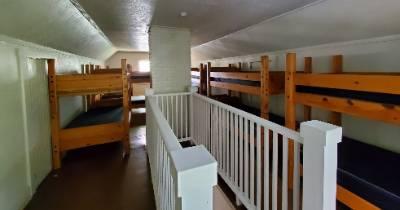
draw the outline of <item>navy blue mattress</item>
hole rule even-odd
[[[400,155],[371,145],[366,144],[356,140],[344,137],[338,148],[338,163],[337,180],[338,184],[382,209],[395,210],[400,210]],[[261,113],[258,109],[241,104],[238,100],[228,99],[225,97],[221,96],[218,98],[222,103],[231,102],[230,105],[253,114],[258,115]],[[269,120],[284,126],[285,119],[281,116],[270,113]]]
[[[89,110],[88,112],[84,112],[78,116],[67,125],[66,128],[74,128],[87,126],[103,124],[117,122],[122,121],[123,117],[123,108],[121,107],[105,107],[101,108],[97,108]]]
[[[383,209],[391,209],[396,210],[400,209],[400,155],[389,151],[354,140],[349,138],[343,137],[343,141],[339,144],[338,151],[338,168],[337,183],[361,197],[379,207]]]

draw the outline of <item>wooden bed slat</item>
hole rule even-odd
[[[357,210],[380,210],[380,208],[379,208],[360,197],[351,192],[344,188],[339,185],[337,185],[337,200],[338,200],[352,209]]]
[[[99,93],[104,92],[102,93],[109,92],[122,91],[121,74],[96,74],[80,75],[56,75],[57,89],[57,93],[60,95],[78,95]]]
[[[210,73],[210,77],[216,78],[233,79],[243,80],[254,81],[260,81],[261,75],[261,73],[259,72],[245,72],[241,71],[243,72],[212,72]]]
[[[329,110],[337,112],[344,113],[351,115],[385,122],[400,125],[400,106],[396,105],[388,105],[379,103],[357,100],[335,97],[314,94],[302,93],[296,93],[295,98],[296,103]]]
[[[285,72],[283,71],[277,71],[271,72],[270,70],[269,75],[269,84],[270,94],[272,95],[283,94],[285,91]]]
[[[82,127],[65,129],[60,130],[60,147],[61,151],[65,151],[78,148],[100,144],[103,144],[117,141],[121,141],[124,137],[124,129],[123,125],[120,121],[119,123],[112,123]]]
[[[311,86],[311,87],[332,88],[359,91],[372,92],[377,93],[400,94],[400,76],[383,74],[384,75],[374,75],[358,74],[354,73],[352,74],[348,73],[344,74],[307,74],[297,73],[295,81],[296,81],[296,85]]]
[[[232,83],[220,82],[214,81],[210,81],[210,86],[228,90],[236,91],[238,92],[245,93],[253,95],[259,95],[260,93],[260,87],[258,86],[250,86],[238,84]]]

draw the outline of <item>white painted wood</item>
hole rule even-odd
[[[273,210],[277,210],[278,204],[278,135],[275,131],[273,134],[273,157],[272,181],[272,208]]]
[[[300,150],[299,143],[295,142],[293,142],[294,146],[294,161],[293,184],[293,210],[298,210],[300,207],[300,202],[299,204],[300,196],[300,172],[299,174],[300,168],[300,155],[299,148]]]
[[[262,196],[262,189],[263,185],[261,179],[262,181],[262,155],[261,132],[261,128],[258,124],[257,126],[256,135],[256,166],[257,164],[256,169],[257,173],[256,177],[256,200],[257,210],[261,210],[262,208],[261,202]]]
[[[337,155],[337,144],[341,141],[342,135],[342,128],[316,120],[302,123],[300,127],[300,135],[304,138],[303,155],[303,209],[316,210],[327,210],[336,209],[336,187]]]
[[[282,142],[282,181],[281,179],[282,185],[282,195],[281,199],[282,205],[281,209],[283,210],[287,210],[288,208],[288,141],[287,137],[284,137],[283,135]]]
[[[249,144],[250,148],[250,181],[250,199],[251,203],[255,204],[255,198],[254,192],[255,186],[255,182],[254,178],[255,174],[254,172],[255,168],[255,163],[254,159],[255,154],[254,139],[254,122],[250,121],[250,140]]]
[[[264,129],[264,171],[264,210],[269,210],[270,199],[269,198],[270,192],[269,194],[270,189],[269,180],[269,143],[270,143],[269,136],[269,131],[265,126]]]

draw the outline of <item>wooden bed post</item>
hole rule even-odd
[[[128,86],[129,86],[128,82],[127,73],[127,60],[122,58],[121,63],[122,84],[123,100],[123,117],[124,137],[123,141],[124,151],[124,156],[129,155],[130,153],[130,145],[129,140],[130,142],[129,134],[130,122],[129,118],[130,118],[130,104],[129,90]]]
[[[211,80],[210,82],[211,65],[211,62],[208,62],[207,67],[207,96],[210,97],[211,97],[212,92],[210,84]]]
[[[207,83],[206,76],[206,71],[205,71],[203,63],[201,63],[199,69],[200,80],[200,84],[199,93],[202,95],[206,95],[206,87]]]
[[[54,170],[60,168],[61,166],[61,158],[59,136],[59,118],[58,99],[56,85],[56,77],[55,60],[53,59],[48,59],[47,64],[48,62],[49,92],[50,109],[51,125],[51,130],[52,152],[52,166]]]
[[[343,56],[341,55],[336,55],[332,57],[331,70],[332,73],[342,73],[343,69]],[[335,125],[341,126],[341,113],[337,112],[331,112],[329,118],[329,122]]]
[[[238,66],[239,71],[242,70],[242,63],[240,62],[239,61]]]
[[[86,111],[88,111],[91,107],[90,95],[86,95]],[[90,66],[91,65],[87,64],[85,66],[85,74],[90,74]]]
[[[90,96],[90,101],[91,107],[95,106],[96,104],[96,100],[95,102],[96,96],[97,95],[93,94],[91,95]],[[90,64],[90,67],[89,74],[94,74],[95,68],[94,64]]]
[[[270,82],[269,71],[269,57],[267,56],[262,56],[261,59],[261,86],[261,103],[260,112],[261,110],[260,116],[265,119],[269,119],[269,97],[270,93],[269,86]]]
[[[296,111],[295,98],[294,100],[295,94],[295,85],[296,63],[296,53],[288,53],[286,57],[285,85],[285,123],[287,127],[291,129],[296,130]],[[292,140],[290,140],[288,146],[288,184],[289,189],[293,189],[293,181],[294,149],[294,145]]]
[[[312,73],[312,57],[305,57],[304,60],[304,73]],[[304,105],[304,121],[310,121],[311,119],[311,114],[312,116],[311,106]]]
[[[100,65],[96,65],[95,68],[97,70],[101,69],[100,68]]]

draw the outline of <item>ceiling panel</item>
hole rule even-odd
[[[289,11],[309,4],[316,0],[184,0],[161,0],[157,2],[152,24],[157,25],[166,26],[187,28],[191,29],[192,35],[192,46],[196,46],[221,37],[265,20],[282,14]],[[184,17],[180,16],[180,12],[186,12],[188,16]]]
[[[381,1],[371,0],[325,0],[293,11],[279,17],[273,18],[215,40],[209,42],[192,48],[192,55],[195,60],[213,59],[243,55],[289,49],[322,44],[363,39],[400,34],[400,1],[396,0],[385,0]]]

